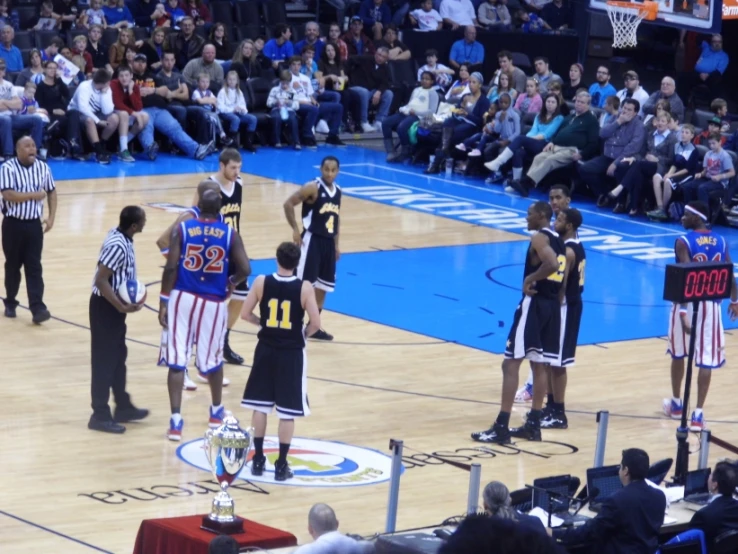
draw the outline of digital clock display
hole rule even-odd
[[[664,291],[664,299],[679,303],[716,300],[730,298],[733,275],[733,264],[724,262],[708,262],[706,263],[670,264],[666,269]]]

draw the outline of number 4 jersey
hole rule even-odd
[[[311,234],[329,238],[333,238],[339,233],[339,227],[341,196],[341,189],[335,182],[332,192],[320,177],[316,179],[318,191],[317,198],[312,204],[302,203],[302,217],[304,230],[309,231]]]
[[[213,220],[194,219],[185,221],[180,224],[181,250],[176,282],[174,288],[181,291],[185,291],[201,297],[223,300],[227,297],[230,244],[233,230],[225,223]]]
[[[288,277],[275,274],[265,276],[262,297],[259,304],[260,312],[260,329],[257,335],[260,342],[275,347],[290,349],[304,348],[305,342],[303,327],[304,311],[301,301],[302,281],[295,276]]]

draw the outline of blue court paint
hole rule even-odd
[[[520,241],[474,245],[405,249],[399,236],[394,250],[344,254],[338,264],[336,292],[328,296],[326,309],[494,353],[502,353],[515,308],[521,299],[522,270],[528,242]],[[581,210],[585,221],[580,235],[587,252],[585,303],[580,344],[591,344],[663,336],[667,330],[668,304],[662,300],[664,265],[673,262],[673,244],[683,231],[678,224],[661,225],[597,209],[591,202],[576,201],[573,205]],[[321,147],[316,151],[287,152],[264,148],[257,154],[244,156],[243,172],[285,182],[304,183],[319,175],[318,167],[324,155],[336,155],[341,161],[340,183],[345,195],[509,232],[527,238],[525,212],[532,201],[547,198],[535,190],[529,200],[504,192],[500,186],[487,186],[478,178],[423,176],[421,167],[387,165],[381,153],[360,148]],[[215,154],[201,162],[163,155],[155,163],[140,160],[135,164],[115,163],[105,166],[75,162],[50,162],[56,179],[158,174],[209,173],[218,169]],[[719,228],[734,252],[738,252],[738,229]],[[253,274],[271,273],[275,266],[271,260],[254,261]],[[737,328],[724,311],[726,329]],[[168,201],[167,191],[153,201]],[[350,221],[351,211],[345,211],[345,220]]]

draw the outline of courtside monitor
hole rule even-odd
[[[658,12],[654,21],[643,21],[642,25],[654,24],[679,28],[696,31],[702,33],[720,33],[723,16],[723,0],[657,0]],[[606,14],[607,0],[589,0],[589,8]],[[637,6],[640,2],[630,2]],[[735,0],[725,0],[729,3]],[[731,8],[730,4],[726,8]]]
[[[704,468],[691,471],[688,472],[686,476],[684,496],[687,497],[696,494],[704,494],[709,492],[708,485],[708,479],[711,472],[711,468]]]
[[[570,502],[567,497],[570,493],[569,488],[572,479],[570,475],[557,476],[542,478],[534,480],[533,486],[538,488],[533,490],[532,508],[539,507],[547,512],[559,512],[568,510]],[[544,489],[556,494],[550,495],[543,491],[537,489]],[[564,495],[564,498],[557,496]]]
[[[590,468],[586,470],[587,478],[587,489],[588,493],[596,488],[600,491],[595,499],[591,499],[591,503],[598,504],[611,496],[623,487],[619,477],[619,465],[614,465],[595,468]]]

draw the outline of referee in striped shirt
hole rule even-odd
[[[44,234],[52,229],[56,213],[57,199],[54,181],[48,165],[37,158],[36,145],[31,137],[23,136],[16,144],[16,157],[4,163],[0,169],[0,192],[2,196],[2,210],[4,217],[2,224],[2,246],[5,258],[5,287],[6,291],[4,316],[10,318],[16,318],[17,297],[21,280],[21,266],[25,273],[27,292],[33,323],[40,324],[52,317],[43,301],[44,286],[41,261]],[[43,222],[44,200],[48,196],[48,216]]]
[[[136,408],[126,390],[126,361],[127,357],[126,334],[126,317],[128,313],[139,311],[143,305],[123,304],[116,292],[125,281],[136,279],[136,268],[133,236],[142,231],[146,222],[146,212],[138,206],[126,206],[120,214],[118,227],[109,232],[101,248],[93,284],[89,307],[89,314],[91,334],[91,393],[93,413],[88,424],[88,429],[117,434],[126,432],[122,423],[144,419],[148,414],[149,410]],[[112,414],[108,403],[111,389],[116,403],[116,413]]]

